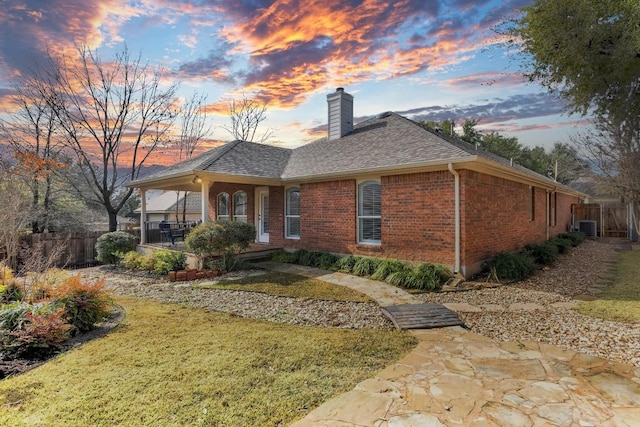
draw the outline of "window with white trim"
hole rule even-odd
[[[233,196],[233,220],[247,223],[247,196],[246,192],[242,191],[237,191]]]
[[[291,188],[286,191],[285,204],[285,234],[287,238],[300,238],[300,189],[296,187],[295,188]]]
[[[358,184],[358,243],[381,244],[381,186],[379,181],[368,181]]]
[[[230,205],[229,207],[230,198],[228,193],[223,192],[218,194],[217,199],[216,210],[217,220],[222,221],[228,221],[230,217]]]

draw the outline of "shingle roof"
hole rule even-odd
[[[226,174],[251,176],[269,178],[280,178],[289,158],[291,150],[283,148],[243,141],[236,140],[210,150],[189,160],[171,166],[153,174],[144,177],[144,181],[186,173],[204,171]]]
[[[387,112],[357,124],[351,132],[341,138],[330,141],[324,138],[294,149],[290,149],[243,141],[233,141],[208,151],[190,160],[180,163],[148,176],[140,181],[148,181],[178,175],[204,171],[230,175],[289,180],[312,178],[316,176],[364,172],[370,170],[394,169],[416,165],[446,163],[453,161],[473,160],[479,157],[513,168],[520,172],[555,185],[552,180],[501,157],[478,148],[466,142],[426,128],[411,120],[392,112]]]
[[[456,145],[443,143],[442,139],[413,122],[395,113],[385,113],[376,117],[359,123],[352,132],[339,139],[329,141],[325,139],[316,141],[294,149],[282,177],[286,179],[310,177],[316,175],[356,172],[371,169],[390,168],[407,165],[451,160],[474,156]]]

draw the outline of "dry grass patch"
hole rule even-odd
[[[616,269],[616,277],[613,285],[609,287],[601,294],[597,300],[581,302],[576,309],[581,313],[611,321],[640,322],[640,251],[630,251],[621,253]]]
[[[30,372],[0,382],[0,425],[22,426],[27,425],[65,426],[74,425],[180,426],[191,425],[242,426],[265,426],[288,425],[331,397],[351,389],[354,385],[407,353],[417,343],[409,333],[392,330],[351,330],[311,328],[249,320],[173,304],[163,304],[140,299],[119,297],[118,301],[127,311],[125,322],[109,335],[63,355]]]
[[[266,294],[300,298],[309,298],[327,300],[362,302],[371,302],[374,300],[363,294],[343,286],[333,284],[319,280],[308,278],[294,274],[271,271],[262,275],[245,277],[241,279],[230,280],[226,280],[216,284],[210,283],[204,283],[198,286],[203,288],[214,289],[222,289],[255,292],[261,292]]]

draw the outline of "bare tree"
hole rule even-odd
[[[24,180],[31,192],[32,198],[31,211],[33,215],[31,219],[32,233],[39,233],[47,230],[52,216],[51,210],[56,186],[53,180],[54,170],[67,167],[59,160],[63,144],[55,115],[45,99],[30,79],[26,78],[20,83],[15,85],[16,93],[14,97],[16,108],[7,120],[0,121],[0,136],[7,141],[14,151],[14,156],[17,160],[19,167],[14,169]]]
[[[630,115],[623,121],[597,119],[596,125],[597,132],[572,138],[574,144],[582,150],[594,163],[601,179],[601,183],[606,191],[615,193],[632,206],[632,213],[635,229],[640,231],[640,117]]]
[[[50,58],[50,69],[39,88],[55,113],[65,135],[66,143],[72,150],[77,160],[82,181],[70,184],[87,203],[104,207],[109,217],[109,231],[117,228],[117,215],[133,193],[133,189],[125,189],[121,186],[127,181],[137,178],[144,163],[159,145],[164,142],[176,114],[172,107],[178,84],[172,84],[164,89],[161,84],[162,70],[141,62],[141,57],[132,58],[126,47],[117,53],[112,62],[103,62],[97,52],[83,46],[78,49],[79,58],[72,60],[65,58]]]
[[[205,107],[207,96],[194,92],[191,98],[187,99],[179,110],[179,118],[181,121],[181,128],[180,137],[175,144],[179,151],[179,161],[191,159],[200,142],[204,138],[211,132],[212,128],[207,119],[207,112]],[[182,220],[186,222],[187,196],[189,192],[184,192],[182,211]],[[178,191],[176,195],[177,200],[176,207],[176,220],[178,220],[178,203],[182,192]]]
[[[0,209],[0,248],[6,257],[8,266],[15,270],[17,265],[20,248],[20,236],[27,226],[30,219],[30,212],[31,205],[28,187],[18,177],[15,173],[15,167],[4,162],[0,164],[0,205],[3,209]]]
[[[244,94],[241,100],[232,100],[228,106],[228,114],[231,120],[231,126],[222,126],[225,130],[231,134],[234,139],[239,140],[264,143],[271,137],[274,131],[268,127],[261,136],[257,137],[258,129],[260,125],[266,118],[267,104],[254,99],[246,97]]]

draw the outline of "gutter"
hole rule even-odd
[[[455,223],[455,247],[454,276],[459,274],[461,261],[460,260],[460,233],[461,226],[460,221],[460,181],[458,172],[454,168],[452,163],[448,163],[448,170],[453,174],[454,178],[454,193],[455,205],[454,209]]]

